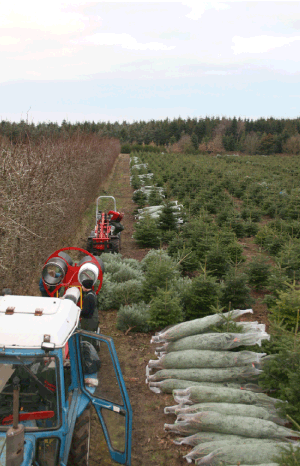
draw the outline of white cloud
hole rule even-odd
[[[208,1],[210,2],[204,1],[204,2],[197,0],[185,0],[181,2],[181,3],[191,8],[191,12],[190,13],[186,15],[186,17],[193,20],[197,20],[201,18],[205,11],[209,9],[221,10],[228,9],[229,7],[226,3],[222,2],[223,3],[216,1]]]
[[[239,36],[233,36],[232,40],[234,44],[232,47],[235,55],[245,53],[264,53],[269,51],[273,49],[288,45],[296,41],[300,40],[300,36],[290,37],[281,37],[261,35],[262,36],[257,36],[248,38],[244,38]]]
[[[88,25],[88,18],[80,13],[74,11],[70,6],[75,4],[68,2],[54,1],[48,3],[37,1],[13,1],[1,4],[0,26],[3,28],[22,28],[47,31],[56,34],[65,34],[84,31]]]
[[[17,61],[37,61],[49,58],[71,57],[75,54],[75,50],[71,49],[72,48],[62,47],[64,48],[52,49],[45,49],[40,51],[34,52],[24,53],[13,58]]]
[[[10,45],[14,45],[20,42],[20,39],[15,37],[9,36],[4,36],[0,37],[0,45],[6,46]]]
[[[136,50],[171,50],[175,48],[174,46],[167,46],[161,43],[157,42],[139,43],[135,38],[130,35],[126,33],[97,33],[90,36],[85,37],[82,41],[74,41],[74,43],[85,43],[95,45],[107,45],[111,46],[114,45],[118,45],[125,49]]]

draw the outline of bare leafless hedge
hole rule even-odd
[[[95,198],[103,181],[107,178],[120,151],[120,145],[117,139],[101,138],[96,135],[79,133],[66,140],[56,140],[46,139],[35,145],[26,144],[1,147],[0,160],[0,289],[10,286],[15,294],[26,294],[46,258],[56,249],[71,245],[70,242],[86,208]]]

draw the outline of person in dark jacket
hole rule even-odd
[[[82,280],[83,300],[81,314],[80,313],[81,321],[81,328],[85,330],[97,332],[99,321],[98,317],[97,300],[96,293],[92,289],[93,281],[89,279]]]

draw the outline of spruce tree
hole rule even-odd
[[[149,323],[152,327],[156,329],[160,328],[161,329],[167,326],[175,324],[181,322],[183,319],[182,307],[180,303],[180,299],[176,295],[172,289],[158,289],[155,298],[151,301],[150,306],[150,316]]]
[[[174,215],[174,211],[172,203],[170,201],[166,201],[159,217],[158,227],[163,231],[176,230],[177,228],[177,223],[176,219]]]
[[[214,277],[209,277],[206,273],[198,276],[194,278],[191,285],[184,295],[183,299],[184,303],[184,309],[187,320],[190,320],[206,316],[212,313],[212,307],[216,307],[218,303],[220,296],[221,291],[219,285]]]
[[[140,220],[135,226],[135,231],[133,236],[137,243],[141,247],[146,247],[155,248],[159,246],[160,242],[159,235],[159,231],[156,220],[152,218],[149,214],[146,214],[145,217]]]
[[[290,421],[300,424],[300,400],[299,396],[300,376],[300,338],[298,333],[299,313],[298,310],[295,330],[290,332],[280,325],[273,324],[271,328],[273,334],[272,339],[273,340],[272,349],[274,353],[270,359],[265,361],[262,374],[260,375],[259,384],[267,390],[272,393],[272,396],[281,400],[285,403],[278,403],[278,408],[282,415],[289,416]],[[298,430],[297,426],[294,423],[294,427]]]

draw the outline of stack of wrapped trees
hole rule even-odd
[[[165,431],[181,435],[173,443],[190,445],[194,447],[185,457],[188,462],[195,461],[197,465],[276,465],[271,460],[285,448],[295,448],[299,445],[290,438],[299,437],[300,433],[285,427],[286,421],[280,417],[275,405],[278,401],[261,392],[256,383],[267,354],[237,349],[241,346],[261,345],[262,340],[270,338],[265,331],[265,326],[256,322],[239,322],[243,333],[215,333],[211,331],[212,326],[218,326],[229,318],[234,319],[253,310],[236,310],[226,314],[217,314],[176,325],[160,332],[152,338],[151,342],[160,345],[155,349],[158,359],[149,361],[146,371],[147,382],[151,390],[157,393],[172,393],[177,405],[165,408],[165,413],[175,414],[177,418],[174,424],[165,424]]]

